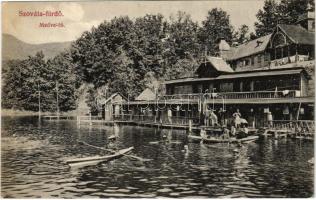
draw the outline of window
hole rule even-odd
[[[245,62],[245,66],[248,66],[249,64],[249,59],[246,59]]]
[[[269,53],[265,53],[264,57],[264,61],[269,61]]]
[[[254,59],[255,61],[255,56],[252,56],[251,59],[251,65],[254,65],[255,64]]]
[[[279,32],[275,34],[272,40],[272,45],[274,48],[279,47],[286,45],[287,41],[286,43],[286,38],[284,34],[283,36],[283,34]]]
[[[259,65],[260,63],[261,65],[261,58],[262,60],[260,53],[257,58],[259,60],[257,61]]]

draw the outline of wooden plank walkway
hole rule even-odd
[[[261,135],[266,137],[268,136],[272,136],[276,139],[281,138],[287,138],[287,137],[299,139],[313,140],[314,138],[314,133],[296,133],[295,130],[291,129],[285,129],[287,128],[282,129],[268,128],[264,130],[264,131]]]

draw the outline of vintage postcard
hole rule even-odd
[[[309,198],[314,196],[314,179],[315,39],[315,4],[313,0],[261,0],[253,1],[239,0],[211,1],[116,1],[2,2],[1,133],[1,198]]]

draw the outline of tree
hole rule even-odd
[[[22,109],[23,109],[22,104],[20,104],[21,95],[22,87],[24,82],[24,78],[27,74],[26,75],[27,72],[25,60],[11,60],[7,62],[6,72],[5,70],[2,75],[2,106],[3,108]]]
[[[289,24],[293,24],[297,22],[299,16],[305,13],[306,13],[307,9],[311,8],[310,9],[314,10],[314,1],[312,0],[281,0],[278,6],[278,11],[280,14],[280,19],[281,17],[280,23]]]
[[[314,0],[281,0],[279,4],[274,0],[266,0],[264,4],[263,10],[259,10],[256,16],[257,16],[258,22],[255,22],[255,27],[257,38],[262,36],[267,35],[273,32],[278,24],[295,24],[297,21],[299,16],[306,13],[307,9],[311,9],[314,10]]]
[[[274,0],[266,0],[264,4],[263,10],[260,9],[257,14],[256,16],[258,20],[258,22],[255,22],[255,29],[257,37],[261,37],[269,34],[273,32],[278,23],[280,19],[279,11],[277,2]]]
[[[235,32],[233,38],[234,36],[234,42],[238,42],[236,43],[241,44],[250,40],[249,27],[247,25],[243,24],[244,25],[241,25],[239,29]]]
[[[62,52],[51,60],[47,60],[47,66],[50,72],[49,76],[47,81],[51,83],[52,90],[50,90],[50,96],[52,97],[52,101],[51,110],[54,111],[58,110],[59,111],[63,111],[74,110],[76,107],[76,98],[77,100],[76,90],[80,85],[79,80],[76,75],[70,54],[67,52]]]
[[[230,23],[229,15],[224,11],[221,9],[215,8],[208,12],[208,14],[206,20],[202,21],[202,26],[199,31],[199,39],[201,44],[206,46],[207,47],[207,51],[212,55],[217,55],[219,51],[217,47],[217,43],[218,39],[225,39],[230,45],[232,41],[233,31],[233,29]]]

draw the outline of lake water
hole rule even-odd
[[[2,117],[1,149],[2,163],[2,176],[1,181],[2,197],[11,198],[87,198],[132,197],[145,198],[158,197],[228,197],[311,197],[313,193],[313,166],[307,161],[313,157],[314,149],[313,142],[289,139],[263,139],[246,145],[240,150],[241,154],[238,158],[233,156],[233,150],[239,147],[225,144],[204,145],[197,143],[189,143],[189,154],[182,152],[185,132],[181,130],[164,130],[153,128],[130,126],[121,126],[115,128],[111,126],[77,126],[75,121],[40,121],[35,117]],[[134,146],[133,155],[152,160],[144,162],[125,157],[104,164],[76,169],[69,168],[65,163],[66,159],[102,154],[99,150],[78,143],[78,139],[103,148],[106,144],[108,136],[115,133],[119,135],[117,145],[119,149]],[[167,134],[169,143],[161,143],[163,133]]]

